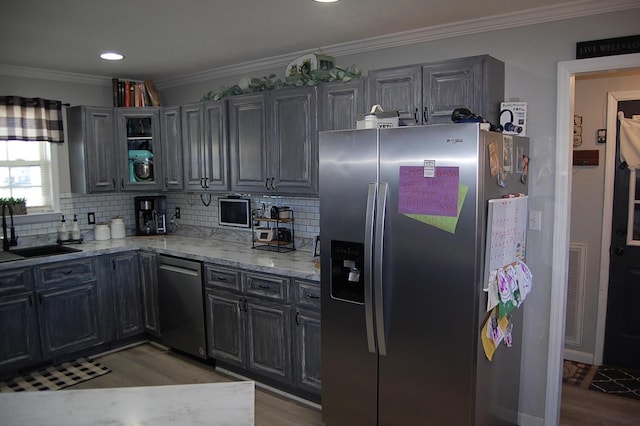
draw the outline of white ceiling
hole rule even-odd
[[[428,29],[434,34],[446,34],[449,28],[456,28],[457,33],[464,33],[465,27],[476,32],[485,27],[505,27],[530,23],[638,7],[638,0],[343,0],[336,3],[317,3],[311,0],[179,0],[175,1],[141,0],[12,0],[5,0],[0,8],[1,23],[0,28],[0,64],[6,67],[21,67],[98,76],[140,79],[168,80],[275,57],[286,58],[321,49],[330,54],[345,53],[354,42],[387,43],[391,35]],[[99,53],[110,50],[125,54],[125,61],[108,63],[98,58]]]

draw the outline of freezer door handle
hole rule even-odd
[[[382,181],[379,185],[377,197],[377,210],[375,216],[375,235],[377,239],[375,246],[374,263],[374,271],[373,275],[374,283],[375,317],[376,339],[378,347],[378,351],[379,355],[386,356],[386,343],[384,313],[382,281],[383,273],[383,254],[386,208],[388,189],[388,183]]]
[[[373,249],[374,217],[377,188],[377,183],[370,183],[368,190],[365,227],[364,262],[364,294],[366,333],[367,337],[368,349],[370,353],[376,353],[376,349],[374,333],[373,314],[372,281],[372,261]]]

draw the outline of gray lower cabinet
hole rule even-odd
[[[467,108],[493,123],[498,123],[499,104],[504,98],[504,63],[487,55],[461,58],[427,64],[422,64],[369,71],[369,98],[371,104],[380,104],[386,111],[399,110],[401,122],[405,124],[426,124],[451,123],[451,114],[455,108]]]
[[[270,383],[285,385],[286,389],[291,389],[293,381],[291,321],[290,286],[290,278],[244,271],[205,263],[206,306],[209,355],[222,363],[240,368],[250,375],[270,379]]]
[[[140,273],[140,282],[142,297],[142,304],[143,326],[145,332],[155,336],[160,336],[160,331],[158,307],[159,307],[157,280],[157,270],[156,253],[142,251],[138,254]]]
[[[103,343],[107,340],[106,327],[102,323],[104,300],[105,295],[99,285],[97,277],[97,258],[84,258],[77,260],[53,263],[35,267],[34,271],[38,318],[42,355],[45,359],[79,350]]]
[[[31,269],[22,268],[0,272],[0,337],[0,375],[4,371],[15,369],[35,363],[40,360],[41,356],[38,329],[36,304],[34,298],[34,283]]]
[[[296,387],[311,393],[319,397],[321,393],[321,328],[320,305],[320,283],[294,279],[295,317],[293,323],[294,342],[293,361],[294,383]]]
[[[143,333],[142,296],[139,274],[138,254],[135,252],[129,252],[125,253],[115,254],[106,257],[107,265],[110,271],[110,279],[112,290],[116,339],[119,340]]]

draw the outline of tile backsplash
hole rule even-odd
[[[83,238],[92,241],[94,225],[88,225],[87,213],[94,212],[96,222],[109,222],[112,217],[121,216],[125,222],[127,235],[135,235],[134,197],[141,195],[163,195],[167,197],[167,220],[171,219],[175,222],[173,228],[176,233],[208,236],[223,240],[246,241],[250,243],[252,235],[250,229],[222,227],[218,224],[218,195],[203,193],[184,192],[155,194],[141,193],[125,193],[86,195],[69,193],[61,194],[60,208],[69,226],[76,214]],[[294,228],[297,249],[312,250],[313,240],[319,233],[319,198],[297,198],[265,196],[253,196],[252,201],[252,209],[260,209],[264,206],[268,208],[273,205],[290,207],[294,212],[295,219]],[[19,237],[19,246],[56,242],[59,217],[55,221],[16,225],[16,231]],[[172,218],[176,207],[180,207],[180,219]]]

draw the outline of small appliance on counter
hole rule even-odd
[[[134,198],[135,208],[136,235],[158,235],[167,233],[166,218],[166,196],[140,196]]]

